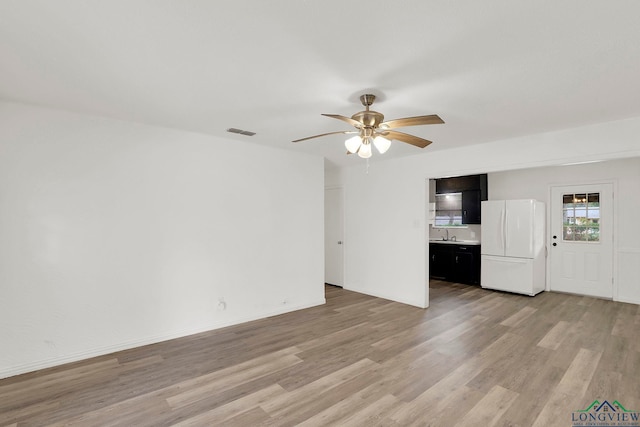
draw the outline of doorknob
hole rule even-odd
[[[343,242],[341,241],[336,242],[340,245],[342,245]]]

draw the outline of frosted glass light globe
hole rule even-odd
[[[376,148],[379,152],[380,154],[384,154],[390,147],[391,143],[391,141],[386,138],[382,136],[376,136],[374,140],[374,144]]]
[[[358,149],[362,143],[360,136],[355,136],[351,138],[350,138],[345,141],[345,146],[349,153],[355,153],[359,150]]]
[[[362,144],[358,152],[358,155],[362,158],[368,158],[372,156],[371,144]]]

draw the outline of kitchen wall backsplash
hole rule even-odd
[[[452,228],[448,228],[449,239],[455,235],[457,240],[481,240],[481,224],[471,224],[464,228],[460,227]],[[446,228],[434,228],[430,223],[429,228],[429,239],[440,239],[446,236]]]

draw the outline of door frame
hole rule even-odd
[[[618,239],[616,238],[618,231],[618,199],[616,196],[618,192],[618,179],[608,179],[606,180],[591,180],[556,183],[549,185],[547,197],[548,198],[546,210],[547,212],[545,248],[546,250],[546,282],[545,291],[551,291],[550,287],[551,283],[551,263],[550,248],[551,242],[549,238],[551,235],[551,225],[552,219],[551,215],[552,195],[553,188],[558,187],[589,185],[612,185],[612,211],[613,209],[612,221],[612,301],[618,301],[618,254],[617,245]]]

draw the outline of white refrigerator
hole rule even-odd
[[[524,294],[533,296],[545,289],[546,274],[545,269],[546,259],[545,236],[545,206],[543,202],[528,199],[524,200],[509,200],[481,201],[481,287],[486,288]]]

